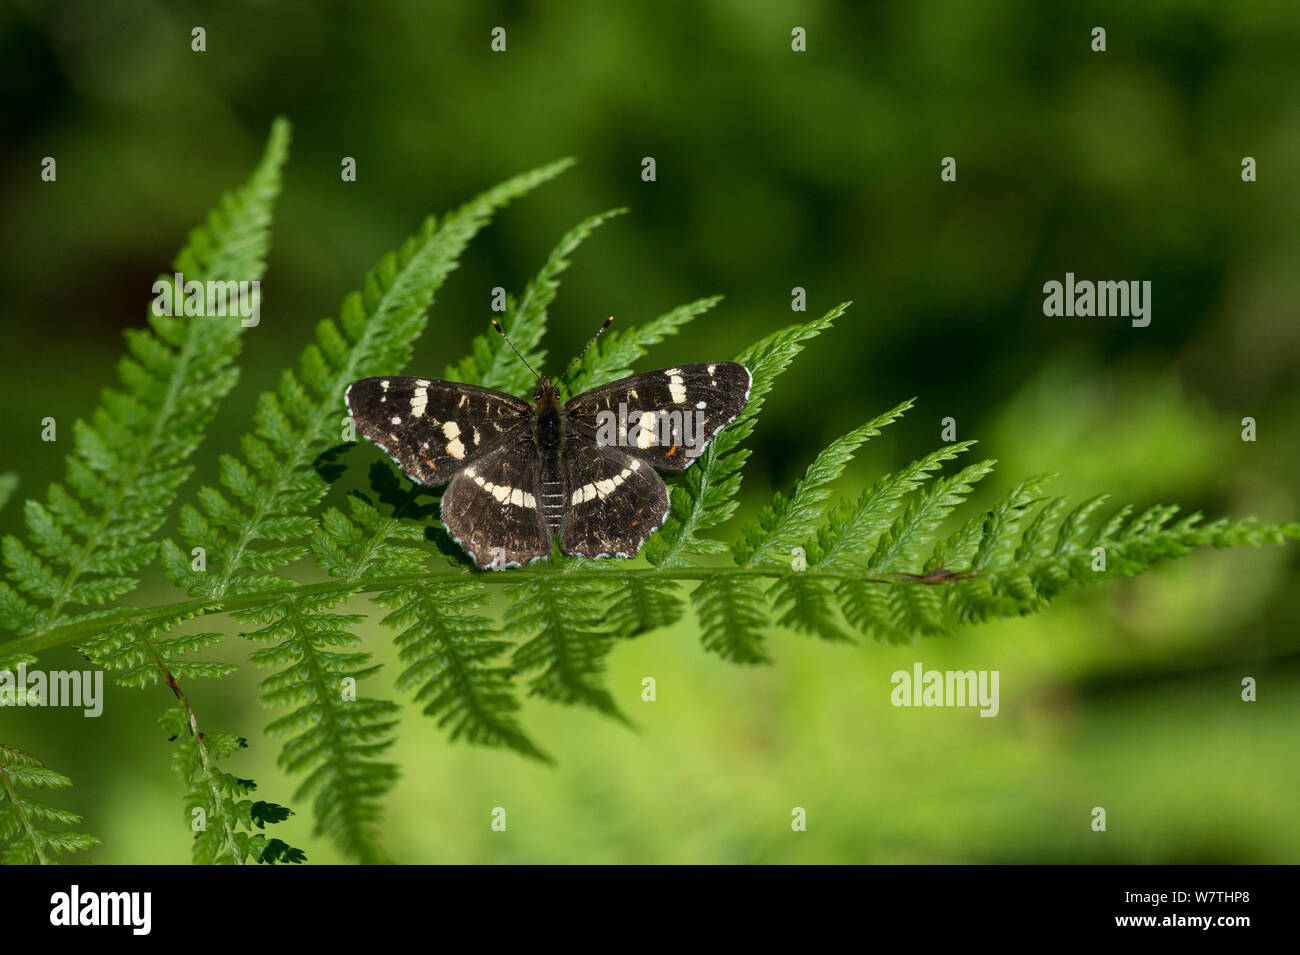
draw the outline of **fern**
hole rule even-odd
[[[137,571],[155,557],[154,536],[169,510],[214,407],[233,382],[237,335],[208,341],[191,327],[151,319],[152,332],[133,334],[121,392],[108,393],[69,461],[69,480],[25,512],[31,542],[4,541],[8,582],[0,591],[0,619],[14,635],[0,644],[0,665],[74,643],[125,686],[166,685],[175,697],[165,716],[188,819],[203,818],[193,843],[196,862],[297,862],[306,857],[265,830],[290,815],[287,807],[252,799],[254,785],[221,768],[244,746],[243,738],[204,729],[181,681],[226,676],[234,666],[210,657],[235,625],[259,645],[250,659],[271,672],[261,683],[263,703],[279,712],[268,732],[286,737],[279,763],[304,778],[296,796],[312,801],[315,830],[361,861],[386,860],[378,835],[383,799],[398,774],[387,756],[397,728],[397,705],[359,689],[375,685],[378,668],[360,630],[365,599],[382,610],[377,626],[393,633],[401,666],[394,680],[451,739],[551,760],[523,726],[521,693],[628,721],[603,680],[609,655],[621,640],[675,624],[693,609],[705,649],[737,663],[766,663],[773,632],[794,631],[829,641],[909,641],[992,618],[1034,612],[1073,587],[1140,572],[1194,548],[1257,545],[1300,537],[1300,526],[1181,517],[1171,505],[1103,512],[1104,497],[1073,507],[1048,493],[1049,476],[1026,478],[985,511],[970,513],[965,501],[995,462],[953,467],[973,442],[944,446],[847,497],[833,491],[852,460],[913,405],[905,401],[832,441],[794,482],[732,531],[750,435],[781,374],[849,305],[766,336],[735,356],[754,372],[749,405],[672,484],[670,516],[644,547],[644,562],[593,561],[557,556],[552,564],[493,574],[475,572],[438,522],[439,494],[408,483],[390,463],[372,458],[366,488],[330,498],[352,440],[341,396],[354,378],[402,372],[435,294],[472,238],[499,208],[562,171],[563,161],[508,181],[420,230],[374,268],[257,406],[251,431],[220,462],[219,479],[178,508],[176,540],[161,541],[155,558],[187,596],[145,609],[119,606]],[[181,255],[186,271],[260,268],[266,218],[284,143],[279,126],[262,168]],[[622,209],[588,217],[565,233],[520,294],[506,298],[505,321],[516,345],[535,366],[544,363],[548,311],[581,244]],[[569,383],[574,392],[629,373],[650,351],[721,300],[713,296],[685,304],[639,325],[619,325],[591,347]],[[1,829],[16,860],[89,845],[88,837],[32,835],[30,821],[75,823],[57,810],[19,810],[18,784],[32,785],[31,758],[0,747]],[[448,377],[524,393],[532,378],[496,335],[483,334]],[[304,583],[296,566],[310,557],[317,572]],[[0,503],[15,482],[0,476]],[[234,623],[203,627],[216,614]]]
[[[222,490],[206,487],[199,492],[199,505],[181,508],[180,527],[190,546],[205,548],[207,568],[195,572],[177,545],[166,542],[162,558],[173,577],[194,595],[219,600],[229,595],[269,595],[237,612],[236,619],[260,627],[246,636],[272,644],[252,654],[254,664],[279,670],[261,684],[266,704],[293,709],[270,725],[270,732],[289,736],[280,758],[285,769],[308,774],[296,798],[314,798],[316,832],[331,835],[346,852],[367,862],[385,859],[375,837],[380,798],[396,778],[396,767],[378,758],[390,744],[397,706],[389,700],[359,696],[356,685],[378,671],[365,652],[339,652],[359,642],[353,631],[361,616],[331,612],[356,591],[348,587],[324,595],[294,595],[293,582],[274,573],[314,549],[325,568],[345,582],[359,579],[381,560],[391,565],[398,554],[388,542],[396,527],[373,537],[347,566],[331,556],[344,551],[349,530],[334,510],[320,533],[311,512],[326,495],[333,470],[328,455],[343,435],[342,396],[350,381],[370,375],[390,373],[406,364],[434,296],[470,240],[501,207],[565,170],[568,160],[514,178],[471,201],[439,222],[431,217],[399,251],[384,258],[366,277],[362,291],[344,299],[338,322],[324,320],[293,371],[284,372],[278,390],[260,396],[252,433],[242,440],[243,460],[228,454],[221,459]],[[566,253],[604,218],[597,217],[575,230],[570,245],[557,251],[542,279],[528,289],[518,313],[525,326],[540,326]],[[363,504],[353,503],[353,519],[379,529]]]
[[[558,278],[570,265],[570,257],[594,230],[612,218],[625,213],[627,209],[615,209],[587,218],[564,235],[538,274],[526,287],[520,298],[507,297],[506,323],[512,343],[534,368],[540,369],[545,364],[546,352],[539,347],[546,330],[547,308],[555,299],[559,285]],[[532,374],[503,343],[499,335],[476,336],[471,355],[457,365],[448,366],[446,375],[449,380],[462,381],[513,393],[528,393],[533,383]]]
[[[45,505],[29,500],[25,513],[39,558],[12,537],[4,542],[13,577],[23,589],[48,597],[50,606],[42,611],[7,600],[22,616],[5,621],[17,631],[39,634],[61,619],[64,606],[124,594],[137,582],[125,574],[150,560],[157,544],[152,539],[190,468],[184,462],[201,442],[206,427],[236,380],[241,322],[216,318],[178,318],[150,313],[150,331],[127,332],[129,354],[118,366],[124,390],[106,390],[90,425],[77,422],[77,448],[68,463],[68,488],[52,485]],[[139,625],[130,621],[105,627],[80,647],[87,658],[113,672],[117,685],[143,687],[165,682],[177,699],[185,733],[175,764],[191,791],[187,803],[221,824],[210,828],[195,824],[195,861],[243,861],[251,855],[263,862],[265,836],[249,839],[230,818],[249,812],[223,795],[236,779],[218,770],[215,760],[234,751],[198,728],[198,719],[179,683],[181,678],[225,676],[236,669],[228,663],[183,659],[221,640],[221,634],[204,633],[161,639],[156,635],[188,619],[184,612]],[[190,280],[255,280],[264,273],[271,211],[288,148],[289,124],[276,120],[263,159],[246,186],[228,196],[177,256],[173,268]],[[275,853],[289,860],[302,853],[279,842]],[[99,615],[88,611],[73,619],[94,619]],[[34,589],[32,574],[47,584]],[[54,567],[64,568],[60,582]]]
[[[196,864],[241,863],[251,860],[265,864],[306,862],[306,854],[282,841],[255,830],[283,821],[293,814],[288,808],[277,804],[241,798],[257,789],[256,783],[222,771],[216,763],[247,747],[245,739],[229,734],[210,734],[200,730],[193,710],[183,694],[178,694],[178,704],[164,713],[159,722],[172,740],[180,741],[173,755],[173,769],[187,786],[184,802],[187,822],[196,832],[191,853]]]
[[[599,384],[633,375],[633,365],[654,345],[661,343],[690,321],[714,307],[722,300],[722,296],[712,296],[682,305],[641,325],[628,329],[612,328],[589,348],[580,366],[570,380],[570,391],[577,394]]]
[[[20,790],[65,788],[71,785],[71,779],[47,768],[41,761],[17,748],[0,743],[0,850],[0,860],[5,864],[50,864],[62,853],[88,849],[101,841],[90,835],[64,831],[52,831],[46,827],[53,823],[61,826],[76,825],[82,821],[79,815],[25,797]]]
[[[564,703],[585,705],[626,722],[612,695],[598,682],[614,637],[603,618],[609,592],[598,574],[591,578],[551,575],[537,577],[508,588],[507,595],[511,602],[505,614],[505,630],[508,635],[527,637],[514,652],[513,663],[517,673],[534,673],[530,681],[530,694]]]
[[[49,824],[74,825],[82,821],[79,815],[24,797],[20,790],[38,788],[50,789],[65,788],[71,785],[70,779],[49,769],[35,757],[10,745],[0,743],[0,862],[7,864],[50,864],[61,853],[87,849],[99,843],[98,839],[89,835],[61,831],[53,832],[46,828]],[[0,474],[0,510],[4,507],[18,486],[16,474]],[[7,669],[16,663],[0,667]]]
[[[156,545],[153,539],[190,468],[185,462],[202,441],[208,423],[238,377],[233,364],[240,348],[240,320],[162,316],[150,309],[149,330],[130,330],[126,336],[130,354],[119,363],[120,389],[106,389],[89,423],[79,420],[74,425],[75,448],[67,460],[67,484],[51,484],[44,502],[32,499],[24,506],[30,544],[10,535],[3,539],[3,554],[11,585],[0,581],[0,625],[18,633],[44,633],[82,617],[89,611],[72,611],[120,598],[138,584],[135,573],[152,559]],[[280,171],[288,150],[289,124],[277,119],[261,164],[245,186],[226,197],[204,226],[194,231],[172,266],[189,281],[258,280],[264,271],[272,203],[279,190]]]

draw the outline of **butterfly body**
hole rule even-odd
[[[669,491],[655,469],[674,471],[686,468],[719,429],[737,416],[747,404],[752,378],[747,368],[733,362],[712,362],[661,369],[602,385],[564,401],[556,383],[542,378],[529,402],[500,391],[454,382],[398,376],[362,379],[350,385],[345,399],[359,432],[383,448],[412,480],[432,488],[447,484],[441,503],[441,519],[448,532],[481,569],[502,569],[549,557],[556,537],[564,553],[592,557],[631,557],[668,516]]]

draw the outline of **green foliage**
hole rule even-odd
[[[627,209],[615,209],[588,218],[565,234],[552,252],[536,277],[528,283],[521,297],[508,296],[504,326],[514,346],[535,370],[544,374],[546,352],[539,347],[546,330],[547,308],[555,299],[559,285],[559,277],[570,265],[569,257],[594,230],[611,218],[625,213]],[[477,384],[516,394],[531,393],[535,378],[495,331],[475,337],[470,355],[457,365],[448,365],[446,379]]]
[[[627,328],[612,327],[589,348],[578,369],[573,374],[570,381],[570,393],[577,394],[597,385],[630,376],[633,372],[633,366],[651,346],[658,344],[677,332],[684,325],[715,306],[722,300],[721,296],[711,296],[683,305],[638,326]]]
[[[5,864],[52,864],[61,853],[87,849],[99,843],[98,839],[89,835],[64,831],[52,831],[47,827],[52,824],[63,826],[79,824],[82,820],[78,815],[26,797],[21,790],[66,788],[72,785],[70,779],[47,768],[41,761],[17,748],[0,743],[0,860]]]
[[[193,848],[196,862],[299,862],[305,855],[263,831],[290,815],[287,807],[250,799],[254,784],[220,768],[246,744],[240,736],[204,732],[180,680],[226,676],[234,666],[205,656],[224,641],[228,627],[188,631],[200,618],[223,613],[258,644],[251,661],[271,671],[261,684],[263,703],[281,712],[268,731],[286,737],[279,763],[304,777],[296,798],[311,800],[316,830],[359,861],[385,860],[378,838],[382,801],[399,771],[386,757],[397,725],[397,705],[359,690],[376,684],[379,669],[358,634],[364,597],[383,610],[380,626],[392,631],[403,667],[394,680],[450,738],[550,760],[522,726],[520,692],[627,720],[602,678],[617,641],[673,624],[693,608],[705,649],[737,663],[765,663],[772,631],[805,633],[830,641],[908,641],[995,617],[1031,613],[1071,587],[1138,573],[1196,547],[1254,545],[1300,537],[1300,526],[1176,518],[1173,506],[1119,510],[1100,521],[1101,497],[1070,510],[1063,499],[1046,496],[1047,476],[1026,479],[981,514],[960,514],[975,484],[992,473],[991,460],[942,474],[973,442],[944,446],[847,498],[832,489],[864,444],[912,407],[908,400],[830,442],[789,490],[777,493],[725,543],[717,534],[735,515],[749,438],[780,374],[849,307],[769,334],[735,357],[754,373],[749,404],[686,471],[671,478],[671,510],[639,562],[595,561],[557,556],[551,564],[499,573],[474,571],[438,522],[438,495],[411,484],[371,450],[368,488],[329,497],[350,446],[342,395],[355,378],[402,372],[437,291],[472,238],[499,208],[565,169],[562,161],[508,181],[422,229],[372,270],[271,391],[262,395],[239,453],[221,456],[218,487],[206,486],[178,510],[178,541],[162,541],[158,562],[188,597],[146,609],[65,610],[119,598],[154,552],[153,540],[216,401],[233,383],[234,336],[198,356],[191,326],[154,323],[157,350],[132,337],[124,397],[108,398],[69,464],[69,492],[56,489],[26,513],[34,544],[4,544],[11,582],[0,593],[0,617],[16,636],[0,645],[0,661],[23,659],[52,646],[74,642],[122,686],[167,686],[175,698],[163,720],[176,744],[174,764],[186,787],[186,818],[203,817]],[[590,217],[568,231],[520,294],[506,298],[505,324],[519,350],[541,371],[549,307],[575,251],[620,209]],[[720,301],[714,296],[683,305],[638,326],[619,325],[591,347],[569,383],[574,392],[629,373],[648,352]],[[269,152],[243,199],[195,244],[213,262],[260,268],[265,215],[282,146]],[[484,333],[447,376],[525,394],[533,378],[495,334]],[[4,831],[27,859],[60,848],[50,835],[32,836],[9,785]],[[130,458],[129,477],[91,493],[85,479]],[[146,401],[167,420],[142,439],[138,415]],[[161,396],[170,388],[191,401],[180,412]],[[213,252],[222,235],[242,236],[226,254]],[[309,558],[316,567],[310,579],[292,565]],[[498,584],[504,607],[498,618],[490,589]],[[0,501],[13,483],[0,480]]]
[[[448,728],[450,738],[491,746],[506,746],[535,759],[549,760],[525,734],[516,717],[520,706],[513,689],[514,670],[499,659],[512,645],[499,637],[493,620],[477,612],[489,599],[484,587],[471,579],[429,579],[389,589],[376,597],[376,602],[390,609],[382,624],[398,630],[395,639],[406,668],[397,679],[398,690],[417,689],[415,697],[440,728]]]
[[[333,836],[346,852],[366,862],[385,861],[373,832],[380,814],[379,799],[397,777],[397,767],[377,759],[391,744],[391,730],[396,724],[396,706],[390,701],[360,697],[356,684],[377,671],[366,652],[341,652],[333,648],[357,646],[359,638],[353,631],[362,616],[328,612],[351,595],[349,591],[322,595],[286,594],[235,614],[241,622],[263,625],[246,636],[270,645],[251,654],[254,664],[278,670],[262,682],[263,700],[268,706],[293,709],[269,725],[270,734],[288,736],[279,761],[287,771],[308,773],[294,798],[314,798],[315,833]]]
[[[278,390],[261,394],[254,417],[254,431],[242,440],[243,461],[229,454],[221,458],[221,478],[225,491],[205,486],[199,493],[199,506],[183,505],[179,522],[186,541],[206,548],[208,569],[199,573],[186,570],[174,549],[166,560],[175,576],[192,594],[217,598],[285,587],[285,580],[267,574],[303,556],[316,521],[308,514],[327,493],[329,469],[312,466],[327,451],[341,442],[345,423],[344,392],[353,379],[388,373],[409,361],[413,342],[422,334],[435,292],[451,272],[469,241],[487,224],[495,211],[563,171],[570,163],[565,160],[515,178],[479,196],[439,222],[432,216],[397,252],[387,255],[366,275],[362,289],[343,300],[338,321],[324,320],[317,325],[316,340],[306,347],[295,368],[284,371]]]
[[[200,444],[218,405],[238,380],[234,362],[240,348],[240,320],[159,315],[151,307],[148,329],[127,331],[128,354],[118,365],[121,388],[105,389],[89,423],[78,419],[73,426],[75,449],[67,458],[67,483],[50,485],[44,502],[28,499],[24,510],[30,543],[8,535],[3,542],[4,561],[11,584],[0,582],[0,625],[17,633],[44,633],[86,614],[69,608],[94,606],[119,598],[137,586],[136,572],[154,557],[156,534],[180,486],[192,470],[185,462]],[[280,189],[280,171],[287,155],[290,128],[284,120],[276,120],[263,159],[246,185],[226,196],[173,261],[173,271],[183,273],[186,281],[248,281],[260,279],[265,269],[272,204]],[[160,279],[173,286],[173,302],[181,296],[172,275]]]
[[[530,694],[568,704],[581,704],[626,721],[610,693],[598,682],[608,653],[616,636],[602,619],[610,594],[601,575],[584,576],[548,575],[526,580],[507,588],[506,595],[510,602],[505,614],[505,634],[525,638],[513,655],[514,670],[522,674],[533,673],[529,683]]]
[[[195,864],[241,864],[250,860],[267,864],[305,862],[305,853],[259,831],[286,819],[293,813],[285,806],[242,798],[258,788],[252,780],[239,778],[219,769],[216,764],[247,746],[246,739],[229,734],[213,734],[200,731],[193,712],[183,695],[178,703],[163,714],[159,722],[177,746],[172,755],[173,769],[187,786],[184,798],[185,821],[195,832],[192,854]]]
[[[380,798],[396,779],[396,767],[377,758],[390,745],[396,707],[391,701],[359,696],[356,685],[376,672],[366,653],[337,651],[358,641],[352,629],[363,617],[329,612],[353,594],[346,589],[319,596],[294,596],[294,582],[274,572],[313,551],[324,568],[342,580],[360,580],[380,567],[409,567],[413,555],[392,540],[404,536],[396,518],[385,523],[366,500],[352,498],[349,518],[332,508],[320,519],[312,515],[337,473],[327,455],[341,440],[347,423],[342,398],[348,384],[359,377],[389,373],[405,364],[424,326],[436,291],[457,264],[461,252],[498,209],[563,171],[571,163],[562,161],[515,178],[479,196],[438,222],[433,216],[397,252],[385,256],[366,277],[361,291],[344,299],[338,322],[324,320],[294,369],[284,372],[278,390],[261,395],[254,418],[254,432],[242,439],[243,460],[227,454],[221,460],[222,490],[206,487],[199,491],[198,504],[181,507],[180,530],[189,545],[206,549],[207,569],[195,572],[179,546],[165,542],[162,559],[170,574],[193,595],[219,599],[227,595],[268,596],[241,609],[236,619],[261,625],[246,636],[272,644],[252,654],[253,663],[279,670],[261,684],[266,704],[294,709],[270,725],[270,732],[289,735],[280,760],[288,770],[308,774],[296,796],[314,798],[316,832],[332,836],[349,854],[370,862],[384,859],[374,837]],[[540,328],[566,254],[605,217],[596,217],[574,230],[524,296],[517,315],[526,327]]]

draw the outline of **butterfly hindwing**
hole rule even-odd
[[[616,448],[594,446],[585,438],[574,434],[567,457],[566,501],[561,533],[561,548],[566,553],[589,557],[635,557],[644,541],[663,523],[669,509],[669,495],[664,482],[649,464],[636,459]]]
[[[357,380],[347,390],[346,401],[358,432],[381,447],[413,481],[433,487],[446,483],[462,468],[478,458],[513,429],[527,423],[531,410],[529,403],[509,394],[476,386],[424,378],[390,376]]]
[[[460,471],[451,482],[441,499],[441,519],[448,532],[469,555],[480,569],[503,569],[509,566],[521,566],[551,554],[551,536],[538,507],[538,452],[529,432],[511,435]]]
[[[724,425],[735,419],[747,404],[753,377],[745,366],[732,362],[709,362],[681,365],[637,375],[596,387],[573,398],[565,405],[573,429],[604,447],[612,446],[659,469],[674,471],[685,469]]]

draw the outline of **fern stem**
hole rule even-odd
[[[83,620],[40,634],[34,634],[0,643],[0,657],[23,653],[37,653],[59,646],[71,644],[113,626],[146,624],[181,614],[188,618],[242,610],[281,597],[329,594],[354,591],[358,594],[376,592],[427,581],[432,577],[452,577],[452,574],[432,575],[426,573],[365,579],[361,581],[342,579],[297,586],[280,591],[262,591],[219,599],[200,598]],[[612,580],[622,576],[658,580],[697,581],[719,575],[740,577],[777,578],[790,572],[783,568],[684,567],[667,569],[647,568],[601,571],[600,578]],[[850,571],[816,571],[810,568],[803,576],[831,581],[851,580],[889,585],[912,582],[928,587],[929,582],[891,574],[866,575]],[[552,576],[559,571],[531,571],[521,570],[475,574],[474,579],[482,583],[507,585]]]
[[[137,638],[150,654],[164,681],[184,708],[188,724],[196,745],[205,782],[222,825],[234,864],[243,865],[243,859],[236,844],[234,826],[226,810],[225,803],[216,781],[214,765],[206,740],[198,725],[197,716],[187,696],[181,689],[177,679],[144,631],[136,629]]]

